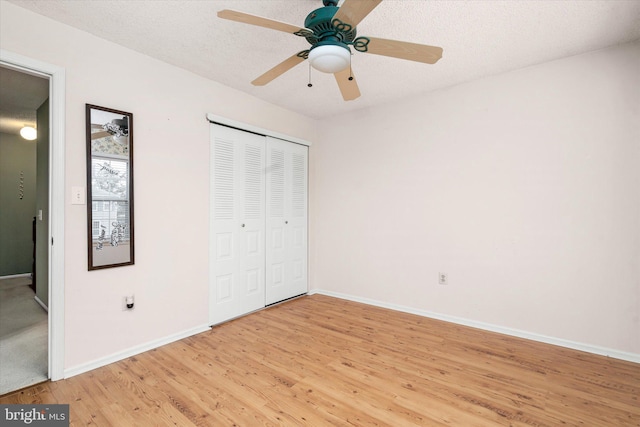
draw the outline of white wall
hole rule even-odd
[[[0,48],[14,53],[66,68],[66,199],[70,201],[71,186],[85,186],[85,102],[133,113],[134,129],[136,262],[134,266],[87,272],[86,206],[65,204],[65,370],[70,371],[137,346],[200,327],[208,323],[208,287],[209,125],[205,118],[206,113],[212,113],[311,141],[315,139],[315,121],[190,73],[1,1],[0,6]],[[130,312],[122,311],[122,297],[131,293],[135,294],[136,308]]]
[[[321,123],[319,143],[314,146],[315,184],[311,192],[314,208],[313,285],[315,289],[493,325],[592,346],[640,355],[640,42],[565,59],[457,86],[396,104],[332,118]],[[438,272],[449,273],[449,285],[438,285]]]

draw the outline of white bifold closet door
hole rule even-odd
[[[266,196],[267,200],[266,257],[266,304],[272,304],[307,292],[307,159],[308,147],[280,140],[275,138],[267,137],[267,187]]]
[[[210,323],[215,324],[234,318],[269,305],[307,292],[307,166],[308,150],[306,146],[219,125],[211,124],[211,163],[210,300]]]
[[[212,125],[211,165],[212,169],[211,195],[210,278],[210,323],[215,324],[264,307],[265,299],[265,137],[218,125]]]

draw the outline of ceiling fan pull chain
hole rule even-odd
[[[309,62],[309,81],[307,86],[309,87],[309,88],[313,86],[311,82],[311,65]]]
[[[353,81],[352,64],[352,58],[353,54],[352,53],[349,57],[349,74],[350,74],[348,79],[349,81]]]

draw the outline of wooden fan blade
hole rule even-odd
[[[290,24],[270,19],[237,11],[225,9],[218,12],[217,16],[221,18],[244,23],[263,27],[293,34],[297,32],[308,33],[310,30]]]
[[[267,84],[284,73],[305,60],[306,58],[300,54],[307,51],[302,51],[301,53],[295,54],[271,69],[251,82],[254,86],[263,86]]]
[[[369,53],[431,64],[436,63],[442,56],[443,49],[439,47],[425,45],[394,40],[390,40],[371,37],[367,37],[370,41],[368,45],[366,53]]]
[[[91,133],[91,140],[94,140],[110,136],[111,135],[109,132],[105,131],[99,131],[101,132]]]
[[[358,25],[372,10],[380,4],[382,0],[345,0],[332,19],[337,19],[344,23],[349,24],[354,27]]]
[[[361,96],[359,88],[356,81],[352,74],[351,70],[348,68],[344,70],[333,74],[334,75],[337,83],[342,94],[344,100],[348,101],[356,99]],[[350,81],[349,77],[353,77]]]

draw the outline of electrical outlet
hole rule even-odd
[[[448,283],[448,277],[447,273],[440,272],[439,275],[438,283],[442,285],[447,285]]]
[[[122,302],[122,311],[126,311],[131,310],[134,308],[134,295],[131,295],[123,297]]]

